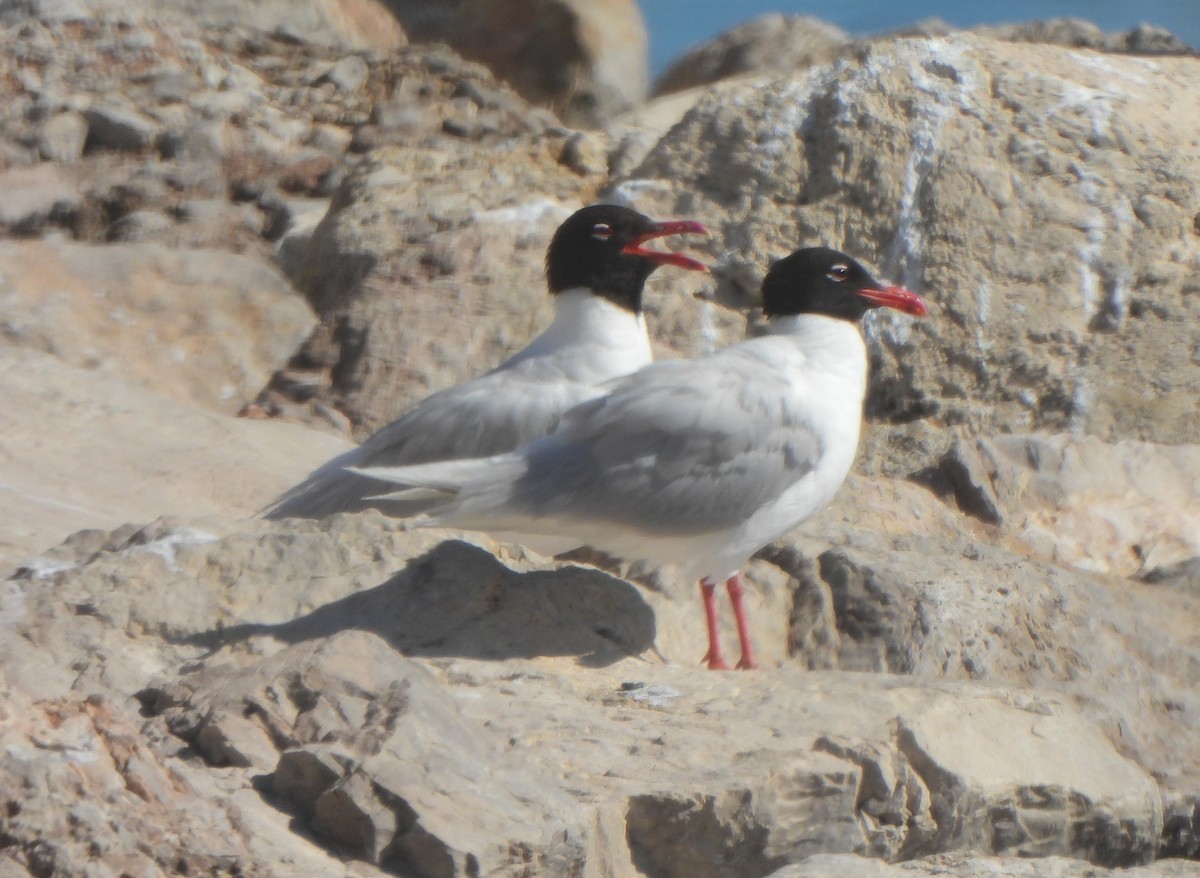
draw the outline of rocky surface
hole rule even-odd
[[[747,75],[786,75],[851,50],[852,38],[839,28],[812,16],[772,13],[739,25],[686,51],[663,72],[652,88],[653,95],[663,95],[722,80]],[[965,31],[994,39],[1142,55],[1194,55],[1196,50],[1166,30],[1143,23],[1125,32],[1106,32],[1092,22],[1074,18],[1057,18],[1017,24],[983,25]],[[930,19],[900,30],[898,36],[944,36],[963,32],[939,19]],[[860,46],[878,38],[857,41]]]
[[[851,37],[841,29],[814,17],[773,13],[742,24],[686,52],[672,63],[655,82],[652,94],[659,96],[749,73],[763,74],[769,71],[779,73],[792,72],[834,55],[835,51],[851,42]]]
[[[1103,438],[1190,442],[1198,431],[1190,390],[1200,380],[1195,285],[1200,249],[1196,220],[1200,199],[1191,170],[1200,160],[1187,93],[1198,62],[1193,58],[1133,58],[957,35],[881,41],[789,79],[717,85],[616,189],[635,193],[657,212],[687,210],[724,217],[723,237],[714,242],[722,298],[744,301],[756,288],[764,266],[800,241],[819,241],[863,254],[883,272],[927,294],[937,317],[916,323],[890,314],[876,325],[876,373],[867,411],[890,424],[869,447],[879,468],[911,472],[952,434],[1077,429]]]
[[[407,0],[388,0],[387,5],[414,41],[445,43],[466,57],[484,64],[530,102],[554,109],[567,123],[591,128],[644,100],[649,80],[649,41],[637,0]]]
[[[1200,875],[1200,460],[1195,442],[1197,229],[1196,58],[1099,54],[1083,26],[1029,28],[1029,36],[926,35],[841,46],[773,78],[700,86],[634,110],[600,130],[578,132],[447,49],[399,45],[451,6],[391,3],[407,37],[359,3],[106,6],[84,0],[0,5],[0,642],[0,875],[771,876]],[[707,223],[714,278],[658,272],[647,291],[648,316],[659,355],[692,355],[742,336],[745,316],[690,294],[745,306],[767,261],[808,240],[843,246],[937,304],[930,320],[873,323],[875,374],[863,455],[833,506],[748,565],[750,613],[762,672],[706,673],[696,586],[673,574],[586,555],[553,561],[476,536],[421,530],[371,514],[313,522],[258,522],[250,514],[347,443],[435,389],[487,368],[545,324],[543,248],[559,218],[597,196]],[[586,50],[636,74],[606,36]],[[1170,42],[1146,31],[1123,49],[1146,54]]]

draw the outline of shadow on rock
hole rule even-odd
[[[398,650],[409,656],[450,656],[498,660],[544,656],[578,656],[584,665],[600,667],[643,652],[654,644],[656,629],[653,611],[634,586],[597,569],[567,566],[556,570],[522,572],[511,570],[485,550],[461,541],[446,541],[408,565],[381,585],[334,600],[295,620],[276,624],[250,623],[223,627],[179,638],[177,642],[213,649],[265,635],[289,644],[327,637],[345,630],[362,630],[377,634]]]

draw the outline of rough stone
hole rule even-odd
[[[10,232],[25,235],[36,234],[55,217],[69,212],[78,206],[82,199],[79,185],[69,173],[51,163],[0,170],[0,190],[5,193],[0,202],[0,227],[6,227]]]
[[[814,17],[771,13],[736,26],[691,49],[673,61],[655,83],[651,94],[660,96],[727,79],[751,74],[760,76],[788,74],[841,53],[849,54],[871,43],[902,37],[944,37],[964,32],[940,19],[928,19],[894,32],[855,41],[840,28]],[[1151,55],[1195,55],[1195,50],[1166,30],[1143,23],[1125,32],[1107,32],[1091,22],[1076,18],[1059,18],[1015,24],[983,25],[964,31],[995,39],[1023,43],[1035,43],[1106,52]]]
[[[830,244],[858,255],[882,275],[916,288],[933,304],[930,320],[884,315],[872,324],[874,378],[866,412],[891,426],[875,432],[869,456],[883,470],[911,472],[945,450],[953,436],[1013,432],[1078,430],[1104,438],[1190,443],[1200,431],[1190,391],[1200,380],[1192,275],[1200,261],[1200,240],[1192,229],[1200,200],[1200,155],[1189,94],[1200,60],[1193,58],[1138,58],[956,35],[950,37],[893,39],[870,44],[791,78],[715,86],[612,193],[634,193],[654,213],[690,212],[702,219],[723,218],[723,240],[710,243],[717,265],[719,299],[752,303],[765,265],[803,242]],[[1151,195],[1153,211],[1136,208]]]
[[[367,63],[360,57],[353,55],[348,55],[334,64],[314,82],[318,85],[328,81],[341,91],[354,92],[361,88],[367,81],[370,73]]]
[[[648,85],[648,36],[636,0],[505,0],[499,3],[492,0],[392,0],[389,4],[413,41],[444,42],[465,56],[483,63],[529,101],[553,108],[567,124],[593,127],[644,99]]]
[[[302,228],[279,249],[290,278],[309,298],[322,322],[289,365],[313,373],[316,391],[304,390],[307,397],[347,413],[360,435],[389,422],[414,401],[431,391],[487,370],[524,344],[548,322],[549,306],[543,271],[543,253],[556,225],[583,202],[596,180],[558,164],[562,140],[512,140],[501,150],[483,153],[466,145],[437,149],[375,149],[345,182],[310,236]],[[705,281],[662,270],[651,278],[645,299],[652,335],[663,350],[697,351],[712,343],[705,326],[743,327],[741,316],[695,300],[687,294]],[[451,298],[461,313],[480,315],[475,321],[444,321],[444,307]],[[381,213],[391,217],[386,227],[377,222]]]
[[[50,162],[68,163],[78,160],[82,155],[88,132],[88,123],[82,115],[69,111],[51,116],[42,124],[39,135],[38,148],[42,158]]]
[[[1062,564],[1130,576],[1161,568],[1166,569],[1200,555],[1200,445],[1165,446],[1129,441],[1108,445],[1093,437],[1058,436],[1000,436],[959,442],[939,464],[963,510],[1002,526],[1036,555]]]
[[[1196,864],[1178,860],[1163,860],[1147,866],[1116,869],[1100,869],[1081,860],[1055,856],[1033,859],[989,857],[970,853],[951,853],[897,863],[889,863],[847,855],[817,855],[772,873],[768,878],[920,878],[924,876],[943,878],[990,878],[999,874],[1012,878],[1190,878],[1198,872]]]
[[[1180,39],[1164,29],[1142,23],[1124,32],[1107,33],[1092,22],[1076,18],[1058,18],[1019,24],[1010,24],[978,27],[973,30],[982,35],[1019,42],[1042,43],[1112,52],[1122,52],[1151,55],[1179,55],[1194,54],[1194,50]]]
[[[94,369],[72,367],[40,351],[0,343],[0,385],[5,403],[0,409],[4,452],[0,459],[0,492],[4,514],[0,521],[0,570],[4,571],[84,528],[113,528],[127,521],[147,521],[162,514],[215,513],[251,514],[318,464],[347,448],[346,442],[289,424],[241,420],[160,396],[118,375]]]
[[[795,663],[754,675],[706,673],[694,655],[670,665],[652,657],[701,620],[665,611],[695,595],[663,575],[651,589],[573,564],[548,564],[492,546],[497,555],[369,516],[338,516],[326,523],[217,523],[205,541],[183,522],[76,540],[18,576],[17,640],[59,666],[83,648],[94,658],[75,665],[73,688],[138,696],[151,714],[220,767],[248,764],[245,784],[280,750],[277,785],[321,832],[370,860],[432,874],[422,851],[461,875],[474,858],[499,864],[516,841],[551,875],[576,869],[601,843],[588,809],[620,809],[628,832],[604,842],[607,856],[659,874],[761,874],[821,851],[905,857],[966,848],[1007,855],[1069,855],[1108,865],[1149,862],[1166,830],[1161,783],[1181,805],[1197,766],[1179,759],[1192,748],[1200,705],[1184,687],[1198,665],[1191,606],[979,547],[970,577],[944,544],[862,533],[820,556],[816,569],[834,603],[842,671],[802,672]],[[510,817],[524,807],[501,801],[514,790],[524,801],[558,801],[554,821]],[[560,835],[527,833],[565,819],[572,827],[565,849]],[[1020,576],[1040,584],[1036,593],[1005,588]],[[1174,710],[1146,709],[1146,701],[1171,700]],[[728,872],[708,872],[703,863],[737,864]],[[87,609],[68,615],[47,612],[57,605]]]
[[[443,48],[358,51],[390,35],[372,2],[129,5],[94,0],[0,8],[0,153],[8,208],[28,199],[5,233],[73,235],[0,245],[0,567],[0,688],[0,874],[474,875],[694,876],[1000,874],[1185,876],[1200,850],[1200,646],[1195,439],[1190,426],[1197,257],[1192,58],[1138,57],[953,34],[848,45],[771,79],[694,88],[622,115],[599,133],[569,132],[476,65]],[[768,259],[811,239],[845,246],[883,274],[920,287],[938,306],[931,321],[872,323],[876,376],[860,464],[831,506],[747,565],[751,626],[764,671],[723,675],[702,670],[703,624],[694,581],[585,553],[553,561],[481,538],[416,529],[372,515],[277,524],[246,517],[346,442],[259,418],[275,412],[370,430],[430,390],[488,368],[545,324],[542,253],[559,218],[597,196],[707,223],[717,278],[656,274],[646,299],[658,354],[694,354],[742,336],[744,320],[690,293],[746,304]],[[161,133],[136,153],[92,148],[59,164],[41,154],[45,126],[92,103],[133,109]],[[264,315],[294,294],[263,265],[277,242],[281,263],[322,313],[311,338]],[[229,418],[241,392],[292,358],[244,420]],[[436,19],[456,4],[411,3]],[[1161,37],[1146,29],[1127,46],[1155,46]],[[110,245],[133,235],[157,246]]]
[[[149,244],[95,246],[60,240],[0,243],[0,315],[7,343],[51,353],[72,365],[120,375],[174,399],[198,402],[213,409],[236,412],[298,345],[314,324],[311,312],[274,269],[245,257],[213,251],[172,250]]]
[[[103,103],[94,103],[85,110],[83,114],[87,122],[86,149],[140,152],[153,146],[160,132],[158,124],[151,118],[134,109]]]
[[[813,17],[773,13],[741,24],[688,51],[672,62],[655,83],[652,92],[656,97],[744,74],[793,73],[819,60],[826,60],[839,48],[851,43],[851,37],[840,28]]]

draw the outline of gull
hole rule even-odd
[[[868,310],[881,306],[922,317],[926,304],[909,290],[877,282],[863,266],[842,252],[821,247],[801,249],[772,265],[763,282],[762,297],[768,332],[701,358],[651,364],[612,385],[607,393],[567,411],[556,431],[506,453],[485,458],[414,465],[355,468],[357,474],[407,487],[387,496],[440,498],[417,525],[481,531],[540,551],[586,545],[621,558],[675,566],[699,580],[708,631],[707,667],[728,669],[717,631],[716,584],[725,582],[735,616],[741,648],[739,668],[757,667],[745,614],[739,570],[755,552],[826,506],[846,478],[856,454],[868,377],[868,355],[859,323]]]

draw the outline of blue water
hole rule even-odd
[[[830,22],[857,36],[893,30],[935,16],[957,26],[1023,21],[1068,16],[1089,19],[1109,31],[1125,30],[1143,22],[1167,28],[1192,47],[1200,47],[1200,0],[1079,0],[1056,2],[1045,0],[895,0],[891,2],[872,2],[868,0],[839,0],[833,3],[804,2],[800,0],[741,0],[640,0],[650,34],[652,70],[656,76],[683,51],[739,23],[769,12],[812,15]]]

